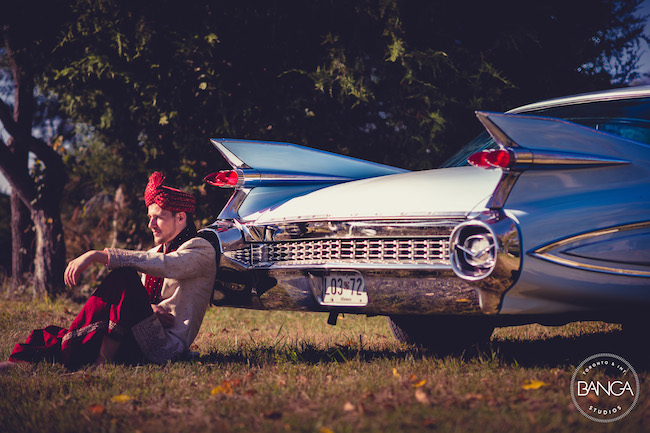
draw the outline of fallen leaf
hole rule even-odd
[[[535,390],[548,385],[548,384],[542,381],[532,380],[528,380],[522,385],[522,389],[527,390]]]
[[[233,395],[233,389],[241,385],[244,379],[239,379],[225,380],[219,385],[212,389],[211,394],[213,395],[218,394],[222,394]]]
[[[355,410],[355,406],[350,402],[348,401],[347,400],[343,406],[343,410],[347,412],[351,412]]]
[[[233,394],[233,390],[231,385],[228,380],[222,383],[222,384],[215,387],[211,390],[211,395],[222,394],[228,395],[232,395]]]
[[[334,431],[326,427],[321,427],[319,431],[319,433],[334,433]]]
[[[93,404],[88,407],[88,412],[92,415],[101,415],[103,414],[105,410],[104,406],[97,404]]]
[[[422,380],[417,382],[412,385],[415,388],[419,388],[425,385],[426,384],[426,380],[424,379]]]
[[[131,400],[133,398],[129,396],[124,394],[120,394],[120,395],[113,396],[111,399],[112,402],[121,403],[125,403]]]
[[[400,375],[399,373],[398,373],[396,368],[393,368],[392,370],[393,376],[398,377],[399,379]]]

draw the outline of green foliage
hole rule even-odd
[[[416,3],[394,0],[292,2],[254,1],[243,4],[208,3],[184,5],[176,1],[120,3],[109,1],[79,0],[55,55],[52,73],[45,76],[44,85],[55,90],[74,119],[95,125],[148,166],[180,172],[177,162],[210,152],[207,140],[211,135],[292,141],[334,151],[346,150],[353,154],[411,168],[432,167],[469,137],[479,127],[469,114],[458,117],[459,112],[477,109],[506,109],[514,104],[557,95],[608,86],[610,78],[620,81],[632,78],[631,64],[620,56],[635,51],[641,39],[641,21],[630,18],[636,2],[601,1],[549,2],[533,5],[509,0],[496,5],[483,2],[453,3],[439,1]]]
[[[74,121],[94,126],[94,136],[103,141],[106,152],[76,153],[73,163],[94,168],[77,178],[96,185],[92,191],[124,185],[133,210],[149,173],[157,169],[166,173],[170,183],[186,186],[200,197],[199,221],[211,220],[226,199],[223,193],[201,186],[203,176],[226,165],[208,142],[210,137],[230,137],[292,142],[412,169],[436,167],[482,128],[473,115],[474,109],[502,111],[517,105],[551,97],[609,87],[635,78],[635,55],[644,39],[643,20],[632,15],[638,1],[601,0],[549,1],[533,4],[511,0],[495,3],[471,2],[379,0],[345,1],[341,0],[216,2],[77,0],[61,23],[63,28],[39,85],[55,93]],[[113,174],[102,175],[100,155],[107,156],[106,165]]]

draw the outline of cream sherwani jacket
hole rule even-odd
[[[178,358],[188,352],[191,344],[197,335],[206,311],[209,305],[216,274],[216,253],[213,246],[205,239],[197,237],[186,241],[175,251],[165,254],[157,252],[158,247],[145,251],[139,251],[116,249],[106,249],[109,260],[108,265],[109,269],[130,267],[148,275],[165,278],[161,292],[161,301],[158,305],[171,313],[175,318],[173,326],[169,328],[163,328],[158,318],[153,315],[134,326],[132,330],[137,342],[147,358],[156,363],[164,363]]]

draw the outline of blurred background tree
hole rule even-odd
[[[641,46],[649,40],[643,31],[647,18],[637,16],[638,0],[584,0],[531,3],[506,0],[499,2],[471,2],[380,0],[340,1],[250,0],[245,2],[154,0],[120,2],[113,0],[78,0],[48,17],[58,25],[45,46],[54,43],[36,74],[38,87],[54,97],[77,128],[75,139],[67,145],[64,159],[69,180],[63,201],[69,257],[93,247],[109,245],[141,247],[151,243],[140,197],[150,171],[165,171],[170,183],[184,185],[199,197],[198,223],[205,224],[213,220],[226,198],[222,192],[202,187],[203,175],[227,166],[207,140],[211,137],[230,137],[291,142],[411,169],[435,168],[481,129],[473,114],[476,109],[500,111],[540,99],[623,85],[640,76],[636,63]],[[42,0],[32,0],[32,10],[39,11]]]
[[[27,273],[33,275],[30,284],[35,295],[57,293],[61,287],[66,255],[60,205],[67,177],[61,154],[64,137],[59,134],[48,134],[47,126],[58,125],[63,126],[65,122],[53,121],[57,116],[56,104],[52,104],[36,88],[36,82],[45,68],[56,41],[54,37],[59,30],[58,23],[67,19],[65,3],[56,0],[36,4],[40,9],[32,9],[32,2],[17,2],[6,4],[0,18],[3,40],[1,63],[3,74],[0,78],[3,83],[10,81],[10,96],[5,91],[5,83],[0,101],[0,120],[4,131],[0,139],[0,169],[11,186],[12,284],[13,288],[24,285]]]

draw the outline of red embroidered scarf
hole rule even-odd
[[[158,252],[166,254],[175,251],[186,241],[196,236],[196,230],[192,222],[190,226],[186,227],[182,232],[168,244],[164,244],[159,247]],[[145,275],[145,283],[144,285],[149,295],[150,304],[158,304],[161,300],[161,292],[164,281],[164,277],[158,277],[147,275]]]

